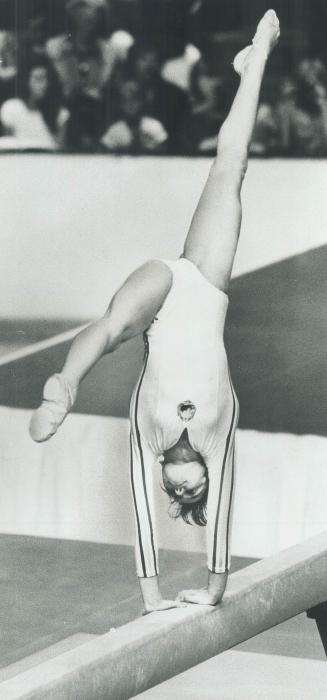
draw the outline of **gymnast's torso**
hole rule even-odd
[[[236,398],[232,388],[223,338],[224,327],[228,303],[228,296],[209,283],[194,264],[185,258],[174,261],[162,261],[172,270],[172,286],[161,309],[144,335],[145,349],[144,364],[131,401],[131,419],[154,454],[159,456],[176,444],[186,427],[191,447],[205,459],[215,452],[218,445],[225,438],[230,426],[231,415]]]

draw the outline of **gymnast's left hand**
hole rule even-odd
[[[183,590],[178,593],[176,600],[182,602],[204,605],[216,605],[219,600],[215,594],[209,593],[208,588],[204,587],[205,588],[197,589]]]

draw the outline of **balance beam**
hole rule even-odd
[[[2,700],[61,700],[68,697],[77,700],[125,700],[282,622],[327,600],[327,531],[298,545],[252,565],[230,576],[227,590],[221,604],[217,607],[195,606],[154,613],[132,622],[84,644],[0,684],[0,696]]]

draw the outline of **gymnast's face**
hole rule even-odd
[[[176,495],[182,503],[189,504],[196,503],[203,495],[207,487],[207,480],[206,469],[204,465],[196,461],[190,462],[179,462],[175,463],[169,462],[163,464],[162,471],[163,484],[166,489],[173,490]]]

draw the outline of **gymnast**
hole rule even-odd
[[[279,22],[274,10],[268,10],[259,23],[252,44],[238,53],[233,64],[241,79],[232,107],[218,135],[217,153],[187,235],[182,256],[177,260],[152,259],[133,272],[115,294],[104,317],[90,325],[74,339],[61,373],[52,375],[44,386],[42,404],[32,415],[29,432],[35,441],[42,442],[54,434],[73,405],[80,382],[99,359],[136,335],[143,334],[145,349],[144,364],[132,395],[130,407],[130,471],[136,533],[136,571],[139,578],[145,613],[181,606],[190,603],[215,605],[220,602],[225,591],[230,563],[230,538],[234,484],[234,441],[239,411],[237,398],[231,381],[223,338],[225,318],[228,304],[227,293],[241,225],[241,187],[246,170],[249,146],[255,122],[261,85],[268,56],[279,39]],[[202,590],[182,590],[175,600],[163,600],[160,591],[152,480],[160,474],[170,502],[169,511],[172,516],[206,527],[207,544],[208,583]]]

